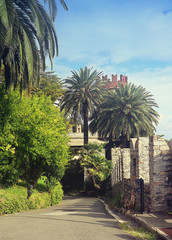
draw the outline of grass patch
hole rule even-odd
[[[139,240],[156,240],[156,235],[153,233],[152,233],[145,228],[143,227],[131,227],[129,223],[130,222],[126,222],[122,223],[119,223],[119,225],[121,228],[121,229],[134,237]]]

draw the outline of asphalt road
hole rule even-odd
[[[132,240],[135,239],[125,233],[119,229],[117,220],[111,217],[106,211],[102,202],[95,198],[87,198],[85,197],[77,198],[68,198],[62,201],[62,203],[58,205],[51,208],[21,213],[14,214],[12,215],[0,216],[0,240],[114,240],[118,240],[122,239],[127,240]]]

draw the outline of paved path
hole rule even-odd
[[[109,215],[105,210],[103,203],[99,200],[95,198],[86,198],[84,197],[78,198],[68,198],[59,205],[51,208],[37,211],[33,211],[5,216],[0,216],[0,240],[118,240],[122,239],[127,240],[132,240],[135,239],[120,230],[118,226],[118,222]]]

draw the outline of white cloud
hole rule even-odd
[[[141,1],[136,8],[132,8],[132,3],[129,9],[127,4],[119,6],[115,4],[111,4],[111,9],[106,7],[103,9],[94,9],[87,14],[80,14],[76,12],[66,15],[64,21],[60,21],[57,30],[59,36],[60,52],[60,57],[70,61],[85,61],[90,63],[97,60],[106,63],[107,58],[101,59],[101,52],[104,51],[108,54],[108,60],[115,64],[135,58],[145,58],[153,60],[172,60],[172,50],[171,46],[172,38],[172,29],[171,27],[172,17],[171,13],[164,15],[161,10],[151,6],[142,8]]]

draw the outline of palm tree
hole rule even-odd
[[[57,9],[56,5],[55,0],[44,0],[45,3],[48,2],[51,16],[48,15],[44,8],[39,2],[38,0],[0,0],[0,68],[4,65],[5,79],[6,89],[13,83],[15,88],[19,81],[22,86],[27,87],[31,85],[39,83],[40,64],[43,70],[45,70],[45,59],[48,54],[51,63],[54,56],[58,54],[58,49],[57,36],[53,25],[53,21],[55,17]],[[67,10],[67,7],[64,1],[60,0],[60,1]]]
[[[158,107],[151,94],[147,91],[141,86],[136,86],[130,83],[130,84],[125,86],[121,85],[108,95],[105,100],[103,104],[100,105],[98,109],[91,118],[90,129],[91,132],[94,133],[98,130],[103,137],[109,137],[110,140],[115,139],[119,139],[120,137],[124,140],[123,145],[126,145],[126,140],[129,140],[130,137],[134,137],[152,135],[155,130],[155,127],[158,123],[158,119],[159,115],[154,109],[154,107]]]
[[[65,81],[65,85],[67,88],[67,90],[64,96],[62,103],[62,110],[65,109],[66,113],[70,113],[76,120],[81,116],[84,122],[84,145],[89,143],[88,142],[88,115],[93,112],[97,105],[101,103],[104,92],[106,91],[104,87],[105,86],[105,82],[100,77],[102,74],[102,72],[97,72],[97,70],[95,70],[91,72],[92,69],[85,67],[85,69],[80,68],[79,72],[77,73],[76,71],[72,71],[72,77],[66,79]]]
[[[54,21],[57,13],[57,7],[56,0],[44,0],[45,5],[47,3],[48,3],[50,15],[53,21]],[[60,0],[60,2],[65,10],[68,10],[68,8],[64,0]]]

